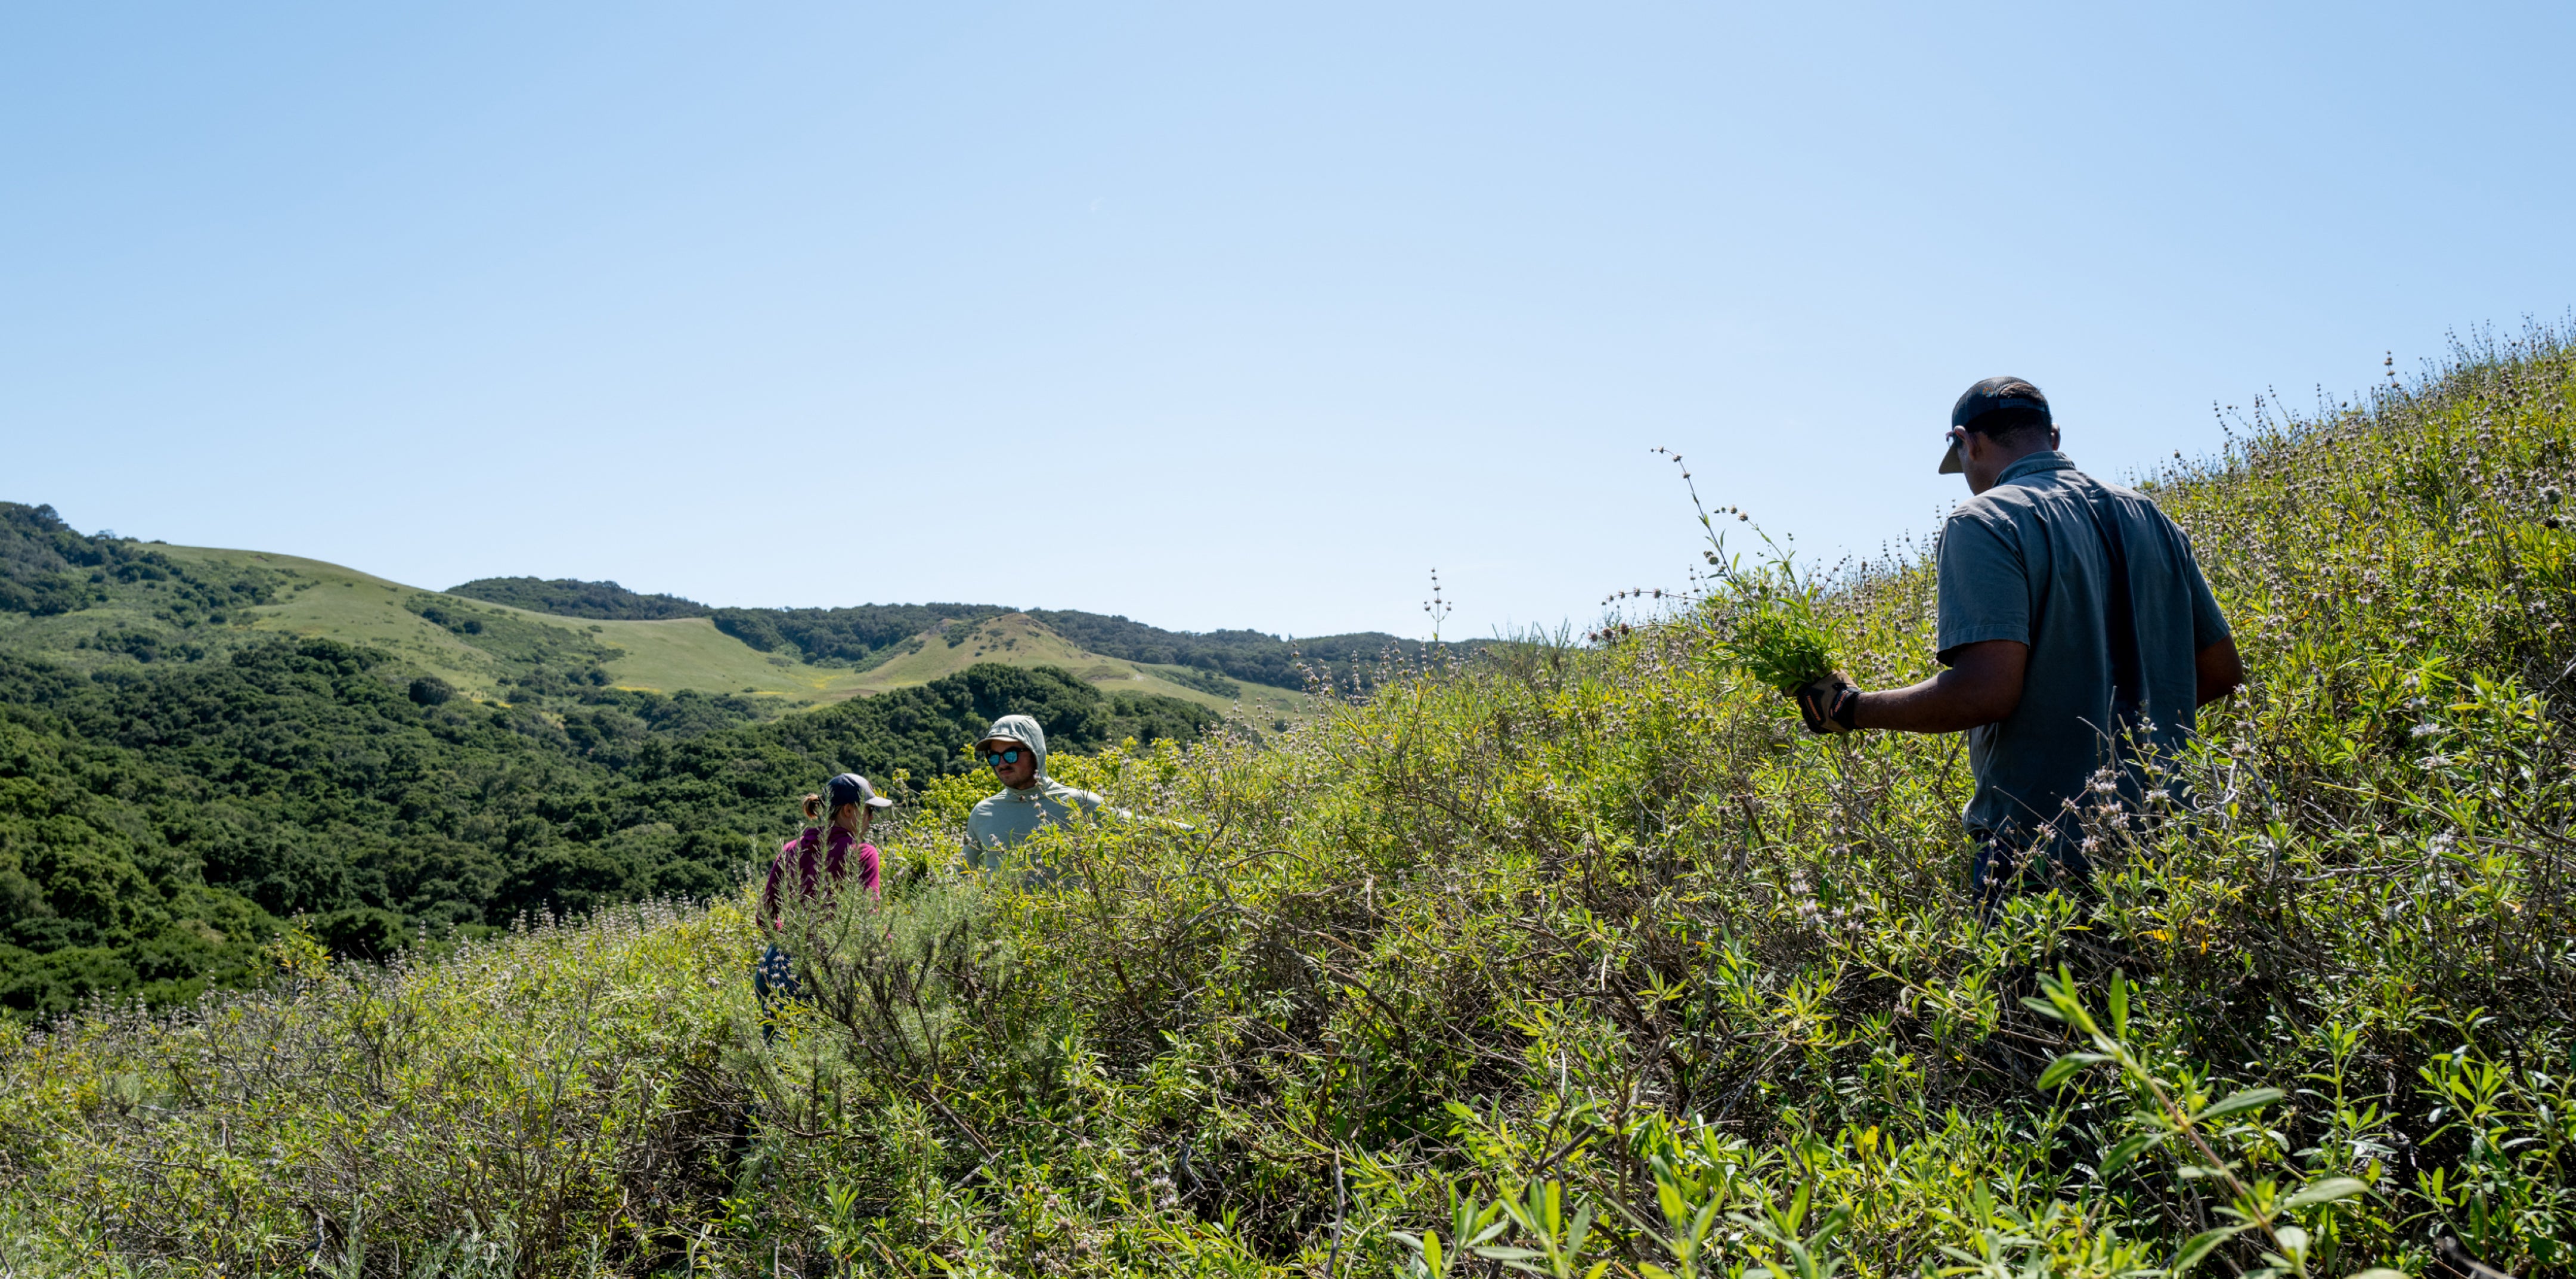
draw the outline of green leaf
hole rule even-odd
[[[1836,1206],[1809,1236],[1806,1242],[1811,1247],[1820,1246],[1841,1231],[1852,1219],[1852,1211],[1848,1205]]]
[[[2122,971],[2115,970],[2111,977],[2108,1001],[2112,1032],[2116,1036],[2125,1037],[2129,998],[2129,985]]]
[[[2206,1231],[2189,1239],[2183,1246],[2170,1270],[2171,1275],[2180,1276],[2219,1245],[2235,1235],[2249,1228],[2246,1224]]]
[[[1577,1212],[1564,1234],[1563,1250],[1570,1256],[1579,1255],[1582,1245],[1590,1230],[1595,1216],[1595,1210],[1587,1204]]]
[[[2294,1210],[2348,1198],[2366,1193],[2370,1187],[2356,1178],[2338,1177],[2315,1182],[2305,1186],[2282,1201],[2282,1208]]]
[[[1814,1260],[1809,1250],[1795,1239],[1784,1241],[1791,1258],[1793,1272],[1801,1279],[1818,1279],[1817,1270]],[[1777,1266],[1771,1266],[1776,1272]],[[1766,1266],[1772,1265],[1766,1262]]]
[[[2162,1142],[2168,1134],[2156,1133],[2144,1133],[2134,1135],[2119,1142],[2106,1153],[2099,1166],[2100,1175],[2108,1177],[2140,1155]]]
[[[1687,1220],[1689,1215],[1685,1202],[1669,1180],[1659,1178],[1657,1184],[1658,1205],[1669,1223],[1678,1225]]]
[[[2037,1082],[2037,1086],[2044,1090],[2053,1089],[2086,1066],[2108,1060],[2100,1053],[2069,1053],[2056,1058],[2044,1070]]]
[[[2049,1000],[2033,996],[2025,996],[2020,1000],[2026,1006],[2046,1017],[2062,1022],[2068,1020],[2067,1015]]]
[[[2402,1271],[2386,1268],[2370,1268],[2353,1274],[2346,1279],[2408,1279]]]
[[[1504,1246],[1479,1246],[1470,1250],[1478,1256],[1486,1259],[1507,1262],[1523,1261],[1544,1256],[1540,1251],[1525,1248]]]
[[[2222,1116],[2256,1109],[2282,1099],[2286,1094],[2278,1088],[2260,1088],[2239,1091],[2214,1104],[2195,1117],[2200,1120],[2209,1120]]]

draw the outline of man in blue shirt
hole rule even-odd
[[[2060,436],[2045,396],[2026,380],[1999,376],[1975,384],[1955,404],[1941,474],[1964,474],[1973,494],[1946,521],[1937,553],[1938,658],[1946,669],[1908,688],[1862,692],[1837,673],[1794,695],[1811,731],[1833,733],[1867,728],[1932,733],[1967,731],[1975,789],[1963,817],[1979,847],[1975,875],[1980,900],[1990,909],[2019,869],[2036,871],[2044,847],[2070,875],[2088,872],[2072,817],[2097,779],[2111,782],[2129,806],[2141,801],[2140,755],[2174,752],[2195,732],[2197,707],[2228,695],[2244,678],[2243,664],[2186,536],[2146,496],[2087,477],[2057,448]]]

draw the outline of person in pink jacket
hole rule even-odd
[[[801,804],[807,821],[823,820],[823,826],[806,826],[798,836],[784,843],[772,861],[762,890],[757,918],[773,937],[754,969],[754,983],[761,1007],[764,1039],[771,1036],[775,1001],[796,999],[802,994],[792,955],[779,943],[784,931],[784,910],[788,896],[828,904],[840,884],[853,877],[872,897],[880,895],[880,850],[865,841],[875,810],[890,807],[893,801],[877,795],[865,776],[845,772],[830,779],[822,793],[805,795]]]

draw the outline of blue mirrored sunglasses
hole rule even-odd
[[[987,752],[982,755],[983,760],[987,765],[1009,764],[1016,763],[1022,756],[1023,752],[1017,748],[996,752]]]

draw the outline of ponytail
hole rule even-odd
[[[803,816],[808,820],[815,820],[820,816],[823,797],[818,794],[809,793],[802,797],[801,806]]]

